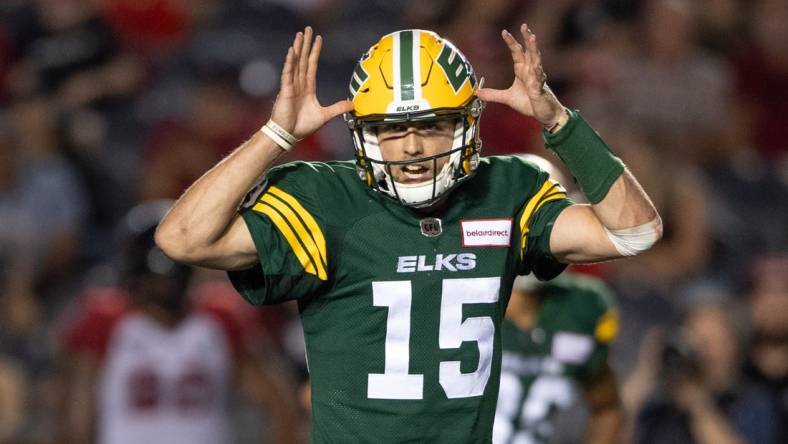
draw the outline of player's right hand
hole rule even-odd
[[[292,45],[288,50],[281,77],[281,86],[272,111],[271,120],[289,132],[298,139],[302,139],[312,134],[320,128],[329,120],[343,113],[353,111],[352,101],[342,100],[326,107],[321,106],[316,95],[316,78],[319,55],[322,45],[322,39],[319,35],[313,39],[313,30],[308,25],[303,32],[297,32]]]

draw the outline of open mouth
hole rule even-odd
[[[417,183],[426,181],[432,179],[432,173],[431,169],[424,165],[407,165],[400,168],[401,172],[396,180],[401,183]]]

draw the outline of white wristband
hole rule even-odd
[[[290,151],[292,149],[292,145],[281,137],[267,126],[262,126],[261,131],[273,141],[281,148],[286,151]]]
[[[272,140],[281,148],[286,151],[290,151],[294,144],[298,142],[298,139],[280,126],[271,120],[269,120],[261,129],[262,132]]]

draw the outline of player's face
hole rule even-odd
[[[384,125],[377,128],[377,134],[383,160],[390,161],[408,161],[432,156],[447,152],[451,149],[453,141],[455,128],[455,120],[438,120],[426,122],[399,123]],[[400,183],[420,183],[430,180],[439,173],[448,160],[449,156],[442,156],[435,161],[431,160],[403,165],[391,165],[391,175],[393,180]]]

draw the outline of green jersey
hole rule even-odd
[[[246,299],[257,305],[297,299],[304,331],[312,392],[312,442],[370,442],[478,443],[491,441],[500,368],[500,327],[515,275],[532,272],[541,279],[552,279],[566,267],[549,254],[549,236],[557,215],[570,204],[562,188],[534,165],[518,157],[483,158],[474,176],[452,191],[444,208],[426,216],[366,186],[359,180],[353,162],[293,163],[270,170],[262,187],[248,198],[241,211],[259,254],[259,265],[249,270],[229,273],[234,285]]]
[[[538,289],[541,302],[536,323],[532,329],[523,330],[507,319],[502,326],[502,341],[503,353],[500,389],[494,428],[494,444],[533,444],[547,442],[552,432],[551,420],[557,412],[572,405],[575,394],[573,382],[595,376],[606,364],[609,344],[617,335],[617,316],[611,291],[600,281],[587,277],[565,274]]]

